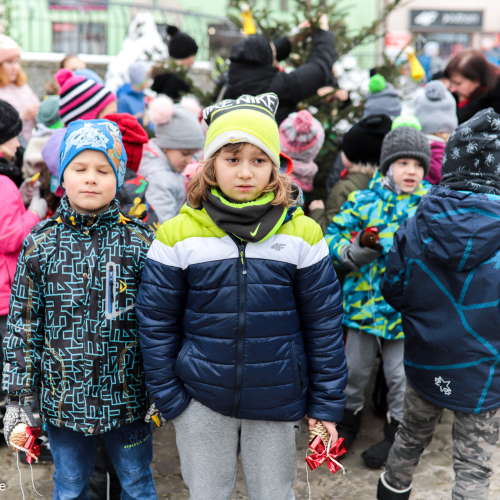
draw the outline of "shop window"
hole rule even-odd
[[[466,48],[471,47],[472,35],[468,33],[428,33],[421,33],[417,41],[417,51],[422,50],[425,43],[429,41],[437,41],[440,45],[440,57],[444,60],[451,58]]]
[[[53,51],[63,53],[107,54],[106,27],[105,23],[58,23],[54,22],[52,25],[53,31]]]

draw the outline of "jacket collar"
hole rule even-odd
[[[82,214],[73,210],[70,205],[67,195],[64,195],[59,208],[57,214],[63,223],[69,227],[78,231],[88,231],[104,225],[107,226],[112,226],[122,221],[123,217],[119,210],[119,203],[117,199],[113,199],[108,210],[100,214],[89,214],[91,215]]]

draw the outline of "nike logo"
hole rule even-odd
[[[232,143],[238,142],[244,139],[234,139],[232,138],[230,139]]]
[[[250,235],[253,237],[255,237],[261,224],[260,222],[259,224],[254,232],[250,232]]]

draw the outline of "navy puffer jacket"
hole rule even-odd
[[[346,398],[343,391],[348,381],[341,328],[342,304],[340,289],[321,229],[315,222],[304,216],[301,209],[290,209],[284,222],[270,237],[257,243],[244,244],[219,229],[205,211],[183,206],[180,215],[163,224],[147,258],[137,305],[147,386],[164,418],[171,419],[181,414],[193,398],[223,415],[252,420],[295,421],[305,416],[335,422],[342,418]]]
[[[402,322],[405,335],[405,368],[409,382],[423,396],[438,405],[465,413],[482,413],[500,407],[500,254],[500,196],[468,193],[435,186],[422,200],[414,217],[407,220],[396,233],[381,288],[386,301],[402,313]]]

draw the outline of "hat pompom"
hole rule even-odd
[[[169,122],[172,118],[174,113],[174,104],[172,100],[165,95],[160,95],[151,102],[149,106],[149,113],[150,121],[156,125],[165,124]]]
[[[370,78],[369,83],[369,90],[372,94],[375,93],[380,92],[386,88],[386,80],[383,76],[379,74],[375,74]]]
[[[65,83],[66,81],[74,76],[73,71],[72,73],[69,69],[63,68],[65,69],[60,69],[54,76],[61,88]]]
[[[446,88],[442,82],[438,81],[431,81],[426,85],[425,90],[425,94],[428,99],[432,101],[443,100],[446,95]]]
[[[187,95],[182,97],[180,104],[181,105],[193,112],[194,115],[198,118],[200,117],[203,108],[197,98],[191,95]]]
[[[176,26],[172,25],[168,25],[166,30],[169,36],[173,36],[179,32],[180,30]]]
[[[309,134],[313,126],[313,118],[311,114],[307,110],[303,110],[298,112],[294,118],[292,125],[292,127],[297,133],[302,134]]]
[[[402,126],[407,126],[412,127],[421,132],[422,128],[420,121],[415,116],[407,115],[401,115],[394,120],[392,124],[392,130]]]

